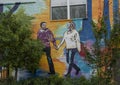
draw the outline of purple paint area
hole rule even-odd
[[[3,4],[0,4],[0,13],[4,12],[3,11]]]
[[[46,47],[50,47],[50,41],[54,43],[52,44],[55,44],[55,39],[52,32],[47,28],[43,30],[43,28],[42,30],[41,28],[37,35],[37,39],[40,39]]]

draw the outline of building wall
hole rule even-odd
[[[113,1],[115,0],[105,0],[108,1],[110,2],[108,3],[107,3],[103,0],[88,0],[88,12],[87,10],[88,15],[88,19],[81,19],[69,20],[51,21],[50,18],[50,0],[36,0],[36,3],[30,4],[21,4],[16,11],[20,9],[20,8],[24,8],[26,13],[29,15],[33,16],[36,18],[32,21],[33,26],[33,28],[32,26],[34,32],[33,37],[34,38],[36,39],[37,37],[37,33],[40,27],[39,24],[43,21],[47,22],[47,27],[53,32],[57,42],[57,44],[59,44],[61,39],[63,35],[63,34],[67,28],[66,27],[66,23],[70,21],[71,21],[75,22],[76,26],[76,30],[78,31],[80,35],[80,39],[83,44],[86,45],[87,48],[90,48],[94,41],[94,36],[91,28],[92,28],[90,23],[92,19],[93,20],[96,22],[98,22],[98,18],[102,16],[102,14],[109,15],[108,18],[108,22],[106,23],[108,26],[107,30],[108,29],[109,31],[112,27],[113,23],[113,10],[114,12],[113,5]],[[64,49],[65,45],[62,46],[59,50],[55,50],[52,44],[51,43],[52,48],[51,53],[52,57],[56,72],[62,76],[66,73],[68,66],[67,62],[66,64],[66,59],[64,53]],[[89,77],[91,74],[93,70],[92,68],[88,66],[86,61],[84,59],[85,56],[84,55],[80,55],[77,53],[75,57],[75,62],[81,69],[81,71],[79,75],[77,76],[85,75],[83,76]],[[41,60],[40,61],[40,68],[46,71],[49,71],[49,69],[46,57],[43,55]],[[75,73],[74,68],[72,72],[73,74],[72,76],[76,76],[74,74],[74,71]],[[6,10],[6,7],[4,6],[5,7],[4,10]],[[118,0],[119,2],[120,4],[120,0]],[[106,5],[108,6],[104,6],[104,4]],[[13,6],[12,4],[11,7]],[[106,13],[106,9],[107,11]]]

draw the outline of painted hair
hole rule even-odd
[[[72,27],[72,29],[75,29],[75,23],[73,22],[68,22],[67,27]]]
[[[42,24],[47,22],[41,22],[40,25],[41,28],[42,26]]]

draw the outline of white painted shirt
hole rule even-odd
[[[78,32],[76,30],[72,30],[71,32],[66,31],[64,34],[63,38],[61,42],[58,46],[58,49],[65,41],[66,45],[66,49],[68,49],[77,48],[80,53],[81,48],[80,50],[80,38]]]

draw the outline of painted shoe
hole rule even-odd
[[[78,75],[80,70],[81,69],[78,69],[75,74]]]

